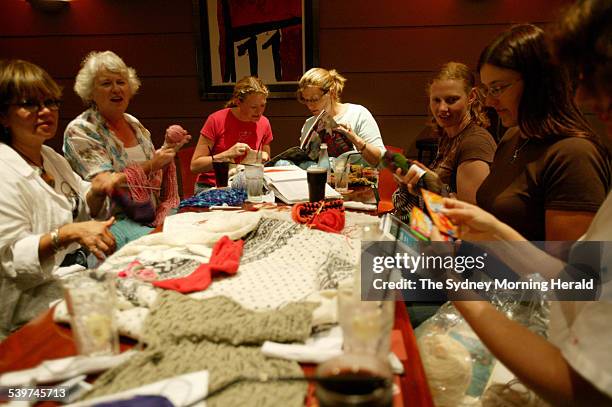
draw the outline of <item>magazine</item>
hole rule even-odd
[[[333,117],[324,110],[322,110],[313,122],[299,146],[292,147],[273,157],[265,166],[273,166],[278,160],[287,160],[297,165],[307,161],[317,161],[321,144],[326,143],[328,147],[328,153],[330,157],[337,157],[346,152],[355,150],[353,145],[346,133],[339,128]]]
[[[323,109],[312,124],[300,146],[312,160],[317,160],[321,143],[326,143],[328,147],[328,153],[332,158],[355,149],[346,132],[341,129],[330,114]]]
[[[274,191],[275,196],[284,202],[290,204],[301,202],[305,202],[309,200],[307,177],[306,171],[294,165],[284,166],[264,168],[264,179],[267,186]],[[326,183],[325,190],[325,199],[330,198],[339,199],[343,197]]]

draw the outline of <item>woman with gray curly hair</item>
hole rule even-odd
[[[188,134],[177,144],[167,143],[156,152],[149,131],[133,116],[126,113],[130,100],[140,87],[140,82],[134,69],[127,66],[121,58],[111,51],[98,52],[94,51],[86,56],[76,78],[74,90],[89,108],[70,123],[65,130],[63,151],[72,168],[86,180],[92,180],[100,174],[110,174],[117,179],[114,185],[125,185],[130,188],[130,193],[115,189],[111,194],[118,204],[114,211],[118,219],[112,230],[119,247],[132,240],[150,232],[151,228],[161,222],[170,208],[178,204],[178,192],[173,161],[177,150],[191,138]],[[134,187],[141,188],[136,195]],[[141,205],[144,200],[148,205]]]

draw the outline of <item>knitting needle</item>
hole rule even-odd
[[[308,227],[312,227],[312,223],[313,223],[317,215],[322,211],[324,204],[324,202],[321,202],[321,204],[317,210],[313,215],[311,219],[307,222]]]
[[[160,187],[156,187],[141,185],[136,185],[120,184],[119,187],[128,188],[141,188],[155,190],[161,190],[161,188]]]

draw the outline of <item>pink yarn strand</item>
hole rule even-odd
[[[178,183],[175,163],[173,161],[162,170],[162,176],[161,189],[159,193],[159,203],[156,209],[156,216],[152,226],[156,227],[162,224],[169,211],[179,205]],[[157,174],[147,177],[142,168],[136,163],[125,168],[123,172],[126,173],[127,183],[132,200],[139,202],[146,202],[152,199],[152,190],[144,187],[157,187],[154,182],[159,174]]]

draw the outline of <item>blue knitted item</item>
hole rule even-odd
[[[116,221],[110,228],[111,233],[114,235],[116,243],[116,250],[118,250],[126,244],[133,240],[134,240],[151,232],[153,228],[148,226],[142,225],[128,218],[124,218]]]
[[[188,207],[194,207],[207,208],[211,206],[226,204],[232,206],[241,206],[247,198],[247,192],[241,189],[209,189],[211,190],[204,191],[192,197],[186,199],[180,202],[179,208]]]

